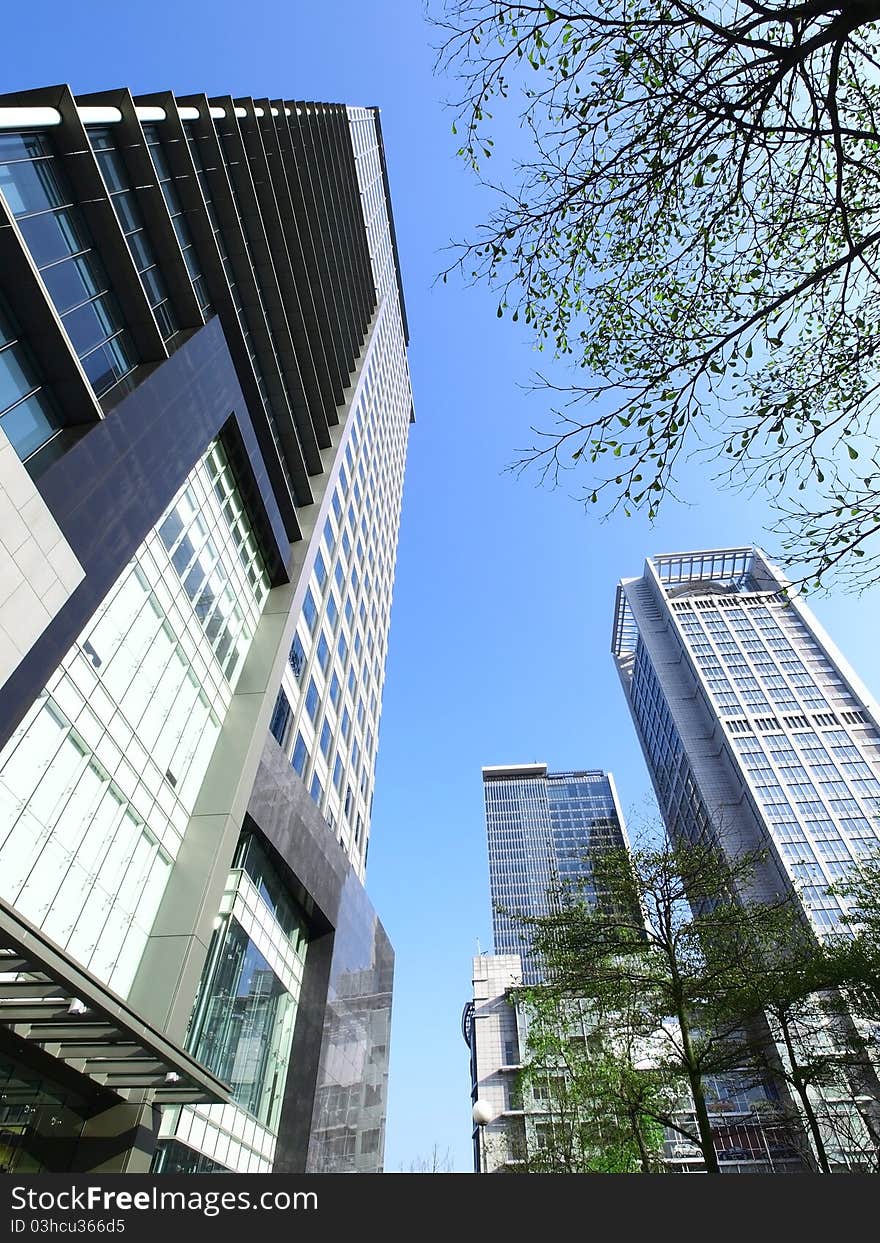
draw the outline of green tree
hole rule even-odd
[[[861,1168],[878,1169],[877,1096],[879,1086],[871,1070],[867,1044],[854,1022],[849,1002],[839,983],[844,976],[833,945],[819,944],[804,918],[800,902],[792,895],[790,899],[762,910],[760,919],[752,921],[741,955],[733,957],[724,1000],[728,1008],[728,1018],[745,1017],[753,1030],[766,1027],[766,1037],[754,1043],[753,1063],[758,1070],[786,1084],[806,1126],[810,1144],[809,1155],[821,1173],[833,1172],[829,1141],[838,1154]]]
[[[610,1026],[591,1003],[563,998],[551,990],[536,988],[520,991],[515,998],[519,1014],[527,1023],[526,1049],[517,1087],[528,1118],[522,1167],[528,1173],[625,1173],[662,1171],[663,1129],[656,1120],[663,1093],[656,1073],[637,1069],[633,1054],[632,1029],[618,1005]]]
[[[834,568],[863,582],[880,568],[880,457],[873,423],[880,399],[876,361],[880,332],[880,5],[876,0],[707,0],[598,0],[591,4],[437,0],[438,67],[456,81],[456,123],[461,155],[494,191],[495,207],[456,259],[467,278],[486,279],[498,292],[498,314],[524,320],[540,343],[583,371],[581,381],[544,383],[557,396],[555,416],[518,460],[554,480],[567,468],[586,467],[584,499],[604,509],[656,513],[662,498],[675,491],[677,466],[694,451],[711,460],[720,480],[765,490],[778,513],[777,531],[788,559],[819,582]],[[496,185],[486,170],[503,165]]]
[[[582,999],[595,1010],[601,1026],[613,1031],[618,1015],[624,1015],[630,1051],[642,1048],[641,1061],[669,1091],[645,1102],[645,1113],[699,1149],[707,1172],[719,1173],[706,1087],[708,1077],[742,1071],[755,1065],[755,1033],[749,1029],[749,1013],[730,1007],[727,994],[740,980],[744,949],[763,919],[773,918],[774,907],[743,900],[764,855],[752,852],[733,860],[714,844],[666,844],[656,847],[602,850],[593,857],[590,889],[597,899],[578,900],[576,894],[562,895],[552,915],[531,921],[535,947],[545,963],[550,993]],[[682,1118],[682,1097],[693,1104],[695,1128]]]

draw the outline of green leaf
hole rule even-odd
[[[851,445],[847,445],[849,456],[851,460],[856,460],[859,455],[856,449]]]

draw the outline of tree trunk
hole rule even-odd
[[[813,1142],[820,1171],[830,1175],[831,1171],[819,1123],[809,1097],[807,1086],[799,1072],[796,1055],[787,1018],[782,1014],[777,1014],[790,1066],[790,1079],[799,1099],[808,1123]]]
[[[718,1174],[720,1171],[699,1067],[694,1052],[688,1025],[688,1017],[680,991],[676,986],[676,1015],[681,1029],[682,1047],[687,1075],[694,1105],[701,1148],[706,1172]],[[677,985],[677,974],[673,967],[673,982]]]

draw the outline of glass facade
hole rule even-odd
[[[142,127],[158,182],[183,256],[189,278],[202,316],[205,320],[213,313],[206,285],[191,233],[172,178],[163,149],[159,129],[156,125],[148,124]]]
[[[215,443],[195,468],[161,520],[106,597],[0,755],[0,895],[116,991],[124,995],[130,987],[226,713],[269,586],[221,444]]]
[[[25,460],[57,433],[59,424],[54,403],[50,395],[43,386],[27,346],[20,340],[11,317],[0,300],[0,427],[21,459]]]
[[[591,859],[597,850],[625,845],[623,826],[610,777],[601,772],[548,773],[543,765],[515,769],[483,770],[495,952],[499,955],[520,955],[526,985],[540,982],[542,970],[528,943],[519,916],[538,917],[550,913],[561,886],[574,885],[582,897],[591,897]]]
[[[308,943],[308,922],[289,894],[269,855],[252,834],[245,834],[240,841],[212,939],[188,1034],[188,1045],[194,1056],[230,1086],[234,1105],[164,1110],[160,1151],[154,1168],[163,1168],[170,1159],[167,1145],[173,1143],[176,1154],[184,1144],[221,1168],[264,1173],[271,1169]]]
[[[755,548],[655,558],[642,579],[623,583],[618,605],[638,626],[619,625],[615,652],[667,825],[673,834],[703,832],[712,822],[709,805],[714,792],[709,764],[699,787],[679,732],[714,719],[722,729],[724,752],[785,872],[818,933],[837,927],[844,908],[841,900],[828,894],[828,887],[880,844],[880,731],[853,676],[828,648],[807,610],[784,593],[786,584]],[[705,699],[687,708],[672,670],[683,655]],[[736,831],[729,797],[722,812],[727,832]],[[671,672],[658,677],[659,662]]]
[[[132,186],[125,164],[109,128],[90,127],[87,133],[125,240],[163,338],[167,342],[179,329],[163,276],[138,203],[136,192]]]
[[[138,360],[84,220],[46,136],[38,133],[0,133],[0,186],[70,340],[97,397],[105,393],[133,369]]]

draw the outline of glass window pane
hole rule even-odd
[[[114,358],[111,351],[105,345],[82,359],[82,366],[95,392],[99,396],[110,388],[116,381],[118,377]]]
[[[0,351],[0,411],[6,409],[36,387],[38,383],[35,374],[26,359],[21,345],[15,344]]]
[[[0,160],[7,161],[23,159],[31,159],[48,153],[48,148],[42,135],[34,133],[1,133],[0,138]]]
[[[128,180],[120,154],[116,150],[104,149],[95,152],[97,160],[106,184],[110,192],[126,189]]]
[[[61,314],[101,292],[89,255],[66,260],[43,269],[41,275],[57,311]]]
[[[60,210],[22,219],[19,223],[25,242],[36,265],[40,267],[86,249],[87,246],[77,226],[71,213],[66,210]]]
[[[139,272],[143,273],[144,269],[151,268],[155,261],[155,257],[150,244],[143,230],[139,229],[127,235],[126,240],[133,260]]]
[[[142,227],[143,221],[133,192],[127,192],[114,195],[111,200],[122,230],[126,233]]]
[[[27,213],[60,206],[67,201],[63,196],[53,169],[51,161],[41,160],[34,162],[0,164],[0,186],[12,212],[17,216]]]
[[[0,418],[0,425],[20,458],[25,459],[51,437],[57,429],[57,422],[50,410],[45,395],[41,393],[36,393],[19,404]]]
[[[62,321],[75,350],[79,356],[85,354],[109,337],[120,326],[113,321],[109,309],[104,300],[98,299],[66,314]]]

